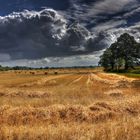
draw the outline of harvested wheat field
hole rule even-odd
[[[58,70],[18,71],[9,71],[0,73],[0,140],[140,140],[140,79],[136,78],[130,78],[114,74],[106,74],[100,70],[88,69],[56,69]]]

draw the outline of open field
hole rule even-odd
[[[57,70],[15,71],[0,72],[0,140],[139,140],[140,138],[140,78],[130,78],[120,75],[104,73],[99,69],[55,69]]]

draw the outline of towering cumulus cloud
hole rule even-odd
[[[66,19],[55,11],[51,9],[45,9],[38,12],[25,10],[25,11],[19,13],[15,12],[9,15],[2,17],[0,17],[0,42],[1,46],[0,48],[0,52],[4,54],[8,54],[11,58],[12,59],[35,59],[55,56],[53,57],[62,56],[68,56],[73,55],[90,53],[94,51],[97,51],[103,48],[104,46],[100,41],[100,35],[99,37],[95,37],[84,27],[78,23],[74,22],[73,24],[68,24]],[[101,46],[99,45],[102,44]]]
[[[2,53],[8,53],[11,57],[13,59],[18,59],[27,58],[32,59],[37,58],[44,57],[48,55],[57,55],[56,53],[58,49],[59,48],[55,46],[59,41],[65,34],[66,30],[66,21],[55,11],[51,9],[46,9],[38,12],[25,10],[25,11],[17,13],[15,12],[7,16],[3,17],[0,18],[0,42],[1,46],[0,51]]]

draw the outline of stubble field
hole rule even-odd
[[[57,70],[15,71],[0,72],[0,140],[139,140],[140,138],[140,79],[136,78],[130,78],[114,74],[108,74],[103,72],[99,69],[55,69]]]

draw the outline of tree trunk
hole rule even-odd
[[[128,70],[129,67],[127,61],[125,61],[125,70]]]
[[[111,64],[111,69],[114,70],[114,63]]]

